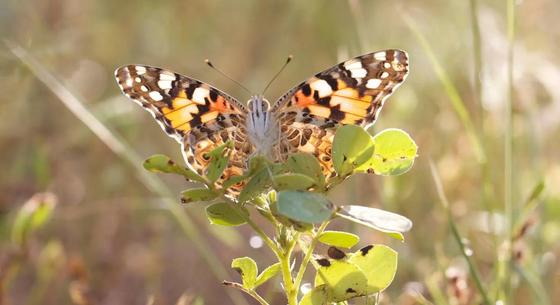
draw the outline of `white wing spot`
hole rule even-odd
[[[389,75],[389,73],[387,72],[383,72],[381,75],[381,79],[384,79],[388,77]]]
[[[147,87],[143,85],[143,86],[140,87],[141,91],[146,92],[148,92],[149,91]]]
[[[133,80],[131,78],[127,78],[129,79],[126,79],[125,83],[127,87],[132,87],[133,85]]]
[[[374,89],[378,88],[382,81],[379,79],[369,79],[366,84],[366,87],[370,89]]]
[[[385,62],[384,64],[384,68],[388,69],[391,68],[391,64],[389,62]]]
[[[142,66],[136,66],[136,68],[135,66],[136,74],[140,75],[144,75],[142,74],[146,73],[146,68]]]
[[[362,78],[366,76],[367,75],[367,71],[365,69],[361,68],[358,69],[350,70],[351,72],[351,76],[355,78]]]
[[[201,87],[194,89],[192,100],[197,103],[200,104],[204,104],[205,102],[205,96],[206,98],[209,94],[209,90]]]
[[[140,82],[142,81],[140,77],[135,77],[135,81],[138,83],[142,83]]]
[[[163,97],[159,92],[155,91],[151,91],[149,94],[150,98],[151,98],[155,101],[160,101],[164,98]]]
[[[172,81],[168,80],[162,80],[158,81],[158,86],[163,89],[171,89],[172,87]]]
[[[159,76],[160,80],[163,80],[172,81],[176,79],[175,75],[171,74],[168,72],[162,72]]]
[[[356,60],[356,61],[344,63],[344,67],[349,70],[358,69],[362,68],[362,66],[361,62]]]
[[[328,96],[328,95],[332,94],[332,89],[330,85],[324,80],[318,80],[311,83],[311,87],[315,90],[319,92],[319,96],[322,97]]]
[[[382,51],[383,52],[378,52],[374,54],[374,58],[381,61],[386,60],[386,52]]]

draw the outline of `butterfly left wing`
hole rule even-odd
[[[278,119],[282,130],[282,136],[275,150],[277,160],[284,160],[289,154],[299,151],[311,153],[318,158],[327,177],[334,175],[331,158],[332,141],[337,126],[348,124],[360,125],[366,127],[374,124],[385,101],[405,79],[408,73],[408,57],[405,51],[398,50],[386,50],[363,55],[346,61],[317,74],[299,85],[280,98],[275,104],[272,110]]]
[[[253,148],[247,140],[245,128],[245,121],[247,112],[244,106],[232,97],[205,83],[167,70],[148,66],[134,65],[128,65],[115,70],[115,77],[123,93],[151,113],[162,128],[168,135],[174,138],[182,145],[185,162],[200,174],[204,174],[210,162],[207,153],[222,144],[230,140],[234,143],[233,151],[230,155],[230,162],[218,184],[231,176],[242,174],[247,156],[252,152]]]

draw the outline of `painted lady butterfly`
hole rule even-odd
[[[251,156],[262,155],[275,162],[284,162],[291,153],[304,152],[312,154],[318,158],[326,177],[333,177],[335,173],[332,165],[331,154],[332,142],[337,126],[351,124],[367,127],[374,123],[386,99],[405,79],[408,73],[408,57],[406,52],[399,50],[386,50],[363,55],[346,61],[317,74],[287,92],[272,105],[261,95],[253,95],[245,106],[232,97],[205,83],[159,68],[137,65],[127,65],[116,70],[115,75],[118,83],[124,94],[148,110],[167,133],[181,144],[186,164],[202,175],[209,164],[207,153],[231,139],[233,145],[229,164],[218,183],[234,175],[241,175],[245,170],[247,161]],[[230,190],[234,194],[239,191],[239,184]]]

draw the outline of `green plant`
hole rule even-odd
[[[359,237],[351,233],[325,230],[330,221],[338,217],[361,224],[380,231],[400,240],[404,240],[403,233],[409,230],[413,224],[408,219],[400,215],[373,208],[352,205],[336,206],[325,196],[328,191],[351,175],[366,172],[381,175],[397,175],[405,173],[412,167],[417,151],[417,146],[407,133],[398,129],[388,129],[374,135],[372,130],[367,131],[358,126],[346,125],[338,129],[333,142],[332,153],[333,165],[337,175],[328,179],[323,174],[319,161],[312,155],[301,153],[292,154],[284,164],[272,163],[258,155],[249,160],[248,170],[242,176],[235,176],[216,184],[227,164],[231,144],[226,143],[208,154],[211,163],[203,176],[187,168],[179,165],[165,155],[155,155],[145,161],[144,166],[148,171],[177,174],[191,181],[202,183],[204,187],[185,190],[182,194],[182,203],[210,202],[206,209],[208,219],[213,225],[236,226],[247,224],[259,235],[274,254],[278,262],[266,268],[259,274],[255,260],[248,257],[234,259],[231,266],[241,274],[241,283],[224,281],[225,285],[237,288],[245,292],[262,304],[269,303],[255,290],[278,273],[282,275],[284,289],[289,305],[303,304],[327,304],[343,302],[352,298],[377,294],[389,286],[396,272],[397,264],[397,253],[386,245],[368,245],[353,253],[346,253],[339,248],[353,248],[359,241]],[[313,260],[316,272],[313,288],[300,298],[301,287],[306,268],[311,261],[318,242],[329,246],[328,257]],[[266,219],[274,229],[272,235],[268,235],[254,220],[258,215]],[[241,182],[245,183],[239,195],[234,198],[226,192],[229,186]],[[296,245],[303,251],[304,257],[294,266],[293,255]]]

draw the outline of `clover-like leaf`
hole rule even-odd
[[[249,215],[247,210],[245,208],[235,205],[224,202],[220,202],[211,205],[206,208],[206,213],[209,220],[211,224],[221,225],[228,226],[237,226],[246,223],[246,219]]]
[[[366,276],[368,284],[367,289],[367,294],[371,294],[379,292],[387,288],[393,280],[396,273],[397,267],[398,255],[396,251],[384,245],[369,245],[352,254],[349,259],[348,262],[352,263],[360,268]]]
[[[259,168],[257,172],[252,176],[244,187],[239,196],[239,202],[242,203],[252,199],[269,189],[272,184],[272,175],[278,174],[282,169],[281,165],[277,164],[267,164],[257,168]]]
[[[230,149],[232,145],[230,141],[219,146],[211,151],[212,152],[207,153],[207,157],[209,158],[210,162],[206,171],[206,176],[210,182],[214,182],[218,180],[222,174],[227,165],[229,161],[229,155]]]
[[[332,298],[332,290],[325,284],[315,287],[310,291],[304,295],[299,304],[300,305],[325,305],[329,304],[329,303]]]
[[[324,231],[317,239],[322,243],[331,246],[345,248],[351,248],[359,242],[359,238],[357,235],[350,233],[339,231]]]
[[[402,130],[393,128],[383,130],[373,137],[373,142],[375,147],[375,151],[367,163],[358,168],[358,171],[365,171],[371,168],[375,174],[389,176],[400,175],[407,172],[412,167],[417,156],[417,151],[418,147],[410,135]]]
[[[181,202],[186,204],[187,203],[199,201],[209,201],[213,199],[217,198],[218,194],[215,192],[209,189],[205,188],[192,188],[194,189],[189,189],[182,192],[181,195]]]
[[[412,222],[407,218],[401,215],[379,209],[362,206],[353,205],[341,206],[340,212],[343,217],[352,221],[369,227],[388,234],[392,237],[400,240],[404,240],[402,233],[409,231],[412,227]]]
[[[282,191],[277,193],[277,203],[276,208],[279,214],[299,222],[318,224],[323,222],[332,217],[334,206],[326,197],[321,194],[303,191]]]
[[[24,244],[32,232],[42,227],[50,218],[57,203],[57,199],[55,195],[51,193],[38,193],[29,199],[19,210],[15,219],[15,221],[12,227],[12,241],[19,245]]]
[[[280,263],[276,263],[268,267],[260,273],[256,279],[254,287],[256,288],[261,285],[263,284],[271,278],[278,274],[281,269],[281,267]]]
[[[257,280],[257,266],[254,260],[249,257],[240,257],[242,258],[237,258],[232,261],[231,267],[235,270],[241,275],[243,287],[249,290],[255,289],[255,284]]]
[[[349,174],[354,170],[369,160],[374,150],[374,147],[372,138],[362,127],[353,125],[346,125],[338,128],[334,137],[332,148],[332,156],[334,169],[339,175],[343,177]]]
[[[314,179],[310,177],[303,174],[295,173],[286,173],[278,175],[272,177],[273,184],[276,190],[280,191],[285,190],[306,190],[313,186],[316,183]]]
[[[301,153],[296,153],[289,156],[286,165],[289,171],[293,173],[297,173],[305,175],[314,179],[317,185],[322,186],[325,184],[325,178],[322,171],[321,166],[319,162],[316,157],[310,154],[299,152]]]
[[[187,179],[191,181],[200,182],[204,183],[205,181],[203,177],[202,177],[192,170],[188,168],[179,165],[168,157],[162,154],[157,154],[148,158],[144,161],[143,166],[148,171],[156,173],[167,173],[178,174],[183,176]]]
[[[324,284],[331,290],[332,294],[328,301],[333,302],[341,302],[357,296],[361,296],[367,294],[367,284],[368,284],[366,276],[362,270],[354,264],[341,260],[334,260],[322,259],[318,262],[321,265],[317,271],[314,287],[318,287]]]

